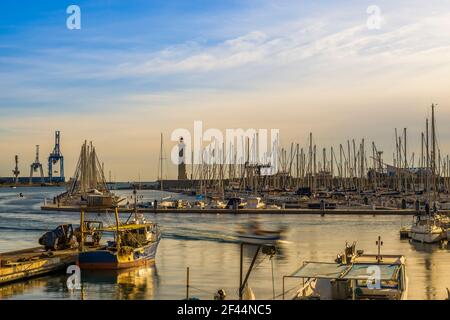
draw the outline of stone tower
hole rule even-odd
[[[187,180],[186,168],[185,159],[185,146],[184,142],[183,137],[180,137],[179,144],[178,143],[179,153],[178,173],[178,180]]]

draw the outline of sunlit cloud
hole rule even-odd
[[[250,5],[221,13],[214,11],[210,16],[200,11],[189,12],[189,18],[198,17],[191,29],[176,37],[151,23],[149,28],[122,29],[125,23],[100,24],[98,29],[89,29],[84,22],[82,32],[76,35],[42,24],[35,28],[23,28],[16,34],[0,34],[5,43],[0,46],[0,116],[1,138],[0,175],[8,175],[11,158],[16,152],[29,162],[33,159],[33,145],[43,140],[43,150],[50,149],[52,131],[58,129],[63,132],[63,150],[66,154],[69,171],[82,141],[92,139],[103,146],[105,162],[115,169],[119,178],[126,180],[136,176],[135,168],[141,168],[141,177],[155,179],[159,144],[159,131],[168,136],[175,128],[191,126],[194,120],[203,120],[208,126],[222,128],[247,127],[280,128],[283,142],[297,141],[302,142],[310,131],[314,131],[318,143],[330,145],[351,137],[377,140],[388,151],[392,146],[392,133],[395,126],[406,126],[418,136],[430,102],[439,102],[439,119],[450,120],[450,96],[448,92],[450,65],[450,6],[437,3],[435,12],[428,11],[429,2],[419,1],[396,5],[381,1],[383,20],[380,30],[369,30],[366,25],[366,6],[345,1],[332,7],[304,8],[291,1],[262,1],[262,8]],[[124,13],[119,17],[133,25],[146,26],[147,20],[133,19],[136,13]],[[50,36],[40,41],[35,39],[43,31]],[[440,142],[445,147],[447,134],[443,130]],[[177,20],[175,15],[170,28],[175,28]],[[269,7],[273,15],[265,13]],[[183,27],[188,22],[179,20]],[[151,34],[159,36],[152,41]],[[29,45],[22,43],[31,38]]]

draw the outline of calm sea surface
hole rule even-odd
[[[82,272],[82,282],[83,290],[71,292],[66,288],[67,275],[63,274],[41,277],[0,287],[0,299],[184,299],[186,290],[186,267],[190,267],[191,295],[202,299],[212,299],[215,292],[222,287],[230,298],[237,298],[237,289],[239,282],[239,259],[240,247],[234,236],[235,230],[250,219],[258,218],[266,228],[289,227],[286,241],[281,244],[272,260],[262,255],[248,281],[258,299],[273,299],[273,287],[277,297],[282,291],[282,277],[291,273],[305,260],[332,261],[343,249],[346,242],[357,241],[357,247],[368,253],[376,253],[375,241],[380,234],[383,241],[382,253],[401,254],[406,256],[410,299],[443,299],[447,296],[446,287],[450,288],[450,249],[436,245],[423,245],[399,239],[399,228],[411,223],[412,217],[392,216],[366,216],[300,215],[232,215],[180,214],[146,214],[148,219],[159,223],[163,233],[163,238],[159,246],[155,266],[116,272]],[[44,198],[50,199],[64,190],[60,188],[0,188],[0,252],[36,246],[40,235],[62,223],[79,223],[78,213],[60,213],[40,211]],[[156,191],[139,191],[145,202],[171,195]],[[246,267],[250,264],[252,253],[248,248],[245,253]],[[287,290],[298,285],[295,280],[287,280],[286,285]],[[120,195],[129,196],[132,191],[115,191]],[[17,196],[22,191],[24,198]],[[184,196],[172,195],[175,198]]]

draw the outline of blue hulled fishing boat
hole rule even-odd
[[[115,210],[116,225],[104,228],[102,227],[93,229],[89,229],[84,221],[80,225],[85,226],[81,232],[84,235],[92,234],[114,233],[114,240],[106,242],[107,244],[94,251],[88,251],[80,250],[78,260],[78,265],[83,269],[121,269],[139,266],[154,262],[156,255],[158,245],[161,238],[160,228],[157,224],[145,221],[145,218],[136,214],[134,220],[121,223],[119,219],[117,208]],[[83,221],[83,212],[81,218]],[[82,243],[86,242],[83,239]]]

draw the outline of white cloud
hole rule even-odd
[[[276,34],[254,30],[235,38],[232,38],[211,46],[197,44],[174,46],[152,54],[150,58],[138,57],[107,71],[112,77],[136,77],[162,75],[186,74],[233,70],[237,68],[244,69],[272,66],[274,68],[281,65],[297,68],[303,63],[313,64],[324,59],[331,61],[339,60],[348,65],[376,57],[379,66],[392,65],[392,59],[403,60],[422,52],[429,52],[440,47],[447,47],[450,43],[450,37],[442,30],[450,30],[450,16],[447,12],[394,28],[387,25],[380,31],[372,31],[367,29],[364,23],[332,32],[336,26],[330,23],[326,24],[322,21],[296,29],[276,29]],[[396,20],[391,15],[390,20]]]
[[[205,41],[189,41],[172,45],[158,51],[152,49],[133,51],[125,49],[76,51],[64,49],[42,51],[27,59],[0,57],[2,65],[21,65],[13,75],[3,71],[0,77],[0,109],[5,106],[5,99],[32,103],[38,100],[62,111],[51,114],[37,108],[40,118],[5,111],[0,119],[0,127],[13,131],[22,143],[17,146],[12,143],[12,134],[6,133],[0,138],[0,145],[8,156],[25,149],[31,162],[34,142],[29,142],[28,127],[40,132],[39,140],[49,139],[49,119],[64,132],[65,147],[75,155],[67,154],[69,160],[75,157],[84,134],[104,144],[106,162],[122,161],[119,169],[125,178],[135,167],[150,168],[157,167],[159,131],[190,126],[193,120],[205,119],[210,127],[281,127],[284,141],[303,139],[310,130],[314,132],[319,143],[337,144],[348,136],[359,137],[367,135],[383,145],[391,146],[392,127],[413,124],[412,135],[417,133],[426,109],[433,100],[444,106],[439,110],[441,119],[449,119],[450,99],[448,92],[450,64],[450,13],[442,11],[433,15],[421,14],[418,6],[414,15],[406,19],[402,10],[383,12],[386,19],[381,30],[367,30],[364,7],[358,19],[338,23],[327,15],[312,21],[268,21],[267,27],[248,25],[235,36]],[[123,154],[139,154],[146,145],[145,157],[156,155],[145,163],[138,158],[117,160],[117,148],[110,146],[118,141]],[[85,113],[75,110],[75,116],[63,116],[69,102],[82,107]],[[1,159],[2,168],[9,168],[11,160],[10,156]],[[154,178],[154,171],[146,174]]]

